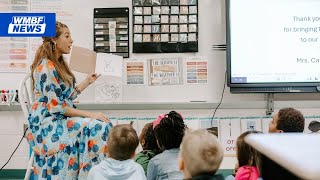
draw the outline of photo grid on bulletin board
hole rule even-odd
[[[198,52],[198,0],[133,0],[133,53],[168,53],[191,52]]]
[[[95,8],[94,11],[94,51],[102,53],[110,53],[121,56],[125,58],[129,58],[129,8]]]

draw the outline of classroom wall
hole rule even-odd
[[[225,13],[223,0],[199,0],[199,53],[190,53],[150,54],[130,54],[130,58],[145,58],[184,57],[205,57],[208,61],[209,81],[207,85],[183,85],[161,86],[123,86],[123,102],[188,102],[194,100],[204,100],[208,102],[218,102],[221,95],[226,67],[225,51],[214,51],[211,47],[215,44],[225,44]],[[64,3],[61,7],[63,10],[71,13],[70,18],[63,18],[64,22],[69,26],[74,40],[74,45],[92,49],[93,45],[93,8],[98,7],[129,7],[130,11],[130,25],[132,25],[132,0],[109,0],[105,1],[99,0],[94,0],[89,3],[84,0],[59,0]],[[8,73],[1,73],[0,82],[5,82],[9,78],[12,80],[6,84],[0,83],[0,89],[16,89],[20,81],[24,76],[24,74]],[[259,101],[264,99],[264,95],[259,94],[251,95],[230,95],[229,91],[226,91],[225,100],[237,101],[246,100],[250,100]],[[90,87],[79,99],[82,102],[94,102],[94,88]],[[76,78],[80,81],[85,78],[85,74],[76,73]],[[130,47],[132,50],[132,27],[130,27]],[[32,55],[29,56],[30,64],[33,58]],[[50,1],[42,1],[49,3]],[[171,93],[163,93],[167,91]],[[56,18],[59,20],[59,16]]]
[[[199,0],[199,53],[177,54],[131,54],[131,57],[169,57],[192,56],[206,56],[208,59],[210,75],[208,87],[198,86],[178,87],[174,86],[158,87],[150,89],[158,94],[163,94],[163,89],[167,90],[171,93],[152,99],[156,102],[163,100],[168,103],[168,107],[171,107],[169,102],[178,102],[182,100],[192,92],[194,97],[198,96],[202,96],[209,102],[213,103],[212,109],[196,109],[197,104],[194,104],[195,109],[191,110],[184,109],[176,110],[181,112],[187,117],[210,117],[220,99],[224,82],[224,76],[226,69],[226,53],[222,51],[213,51],[210,47],[214,44],[225,44],[225,31],[224,0]],[[243,117],[255,117],[259,118],[265,116],[266,98],[266,94],[230,94],[229,88],[225,88],[223,103],[222,103],[215,117],[228,117],[233,118],[238,121]],[[87,18],[88,14],[92,15],[92,11],[86,13],[85,8],[93,9],[95,7],[129,7],[131,11],[131,0],[93,0],[89,2],[85,0],[77,0],[77,4],[72,0],[65,0],[65,7],[70,9],[72,8],[81,13],[76,13],[77,20],[70,22],[70,27],[75,41],[74,45],[81,45],[88,48],[92,48],[92,24],[83,24],[80,19]],[[5,163],[21,138],[23,132],[22,125],[25,118],[21,111],[0,111],[0,141],[1,145],[0,152],[0,165]],[[275,102],[277,108],[288,106],[298,107],[306,116],[320,115],[319,108],[320,94],[275,94],[275,100],[281,100],[281,102]],[[145,111],[143,110],[106,110],[102,111],[110,117],[155,117],[159,114],[168,112],[170,108],[167,110],[161,110],[157,109]],[[8,169],[25,169],[27,165],[29,149],[26,140],[24,140],[10,162],[5,168]],[[1,73],[0,80],[0,89],[17,89],[20,80],[26,75],[23,74]],[[145,97],[141,87],[134,87],[129,91],[125,91],[124,94],[128,102],[142,102],[141,106],[143,106],[143,100],[139,97]],[[225,169],[232,169],[236,161],[234,157],[225,157],[220,168]],[[80,96],[80,102],[92,102],[93,97],[92,94],[93,88],[91,87]],[[189,121],[186,123],[192,128],[199,128],[199,121]],[[143,126],[146,121],[142,121],[136,120],[135,124],[138,124],[137,131],[140,132]],[[86,77],[82,74],[77,74],[79,82]],[[76,8],[71,6],[72,4],[80,7]],[[121,123],[126,122],[118,120]],[[130,18],[132,13],[130,10]],[[303,101],[308,99],[308,102]]]
[[[151,87],[145,86],[124,86],[123,91],[123,102],[187,102],[191,100],[204,100],[208,102],[218,102],[221,96],[226,68],[226,51],[214,51],[211,47],[215,44],[225,44],[226,33],[225,32],[225,4],[224,0],[199,0],[199,53],[183,53],[179,54],[175,53],[165,54],[130,54],[130,58],[149,58],[178,57],[204,57],[208,59],[209,74],[208,85],[184,85],[162,86],[155,86]],[[74,45],[80,46],[92,49],[93,39],[93,24],[92,20],[93,14],[93,8],[98,7],[129,7],[130,11],[130,17],[132,17],[132,4],[131,0],[94,0],[89,3],[84,0],[58,0],[62,3],[61,7],[63,10],[71,13],[70,19],[64,17],[64,22],[69,25],[74,41]],[[235,103],[245,101],[253,102],[265,100],[265,94],[231,94],[227,87],[223,98],[225,102],[233,102]],[[26,74],[10,73],[0,73],[0,82],[7,82],[5,83],[0,83],[0,89],[17,89],[20,81]],[[284,94],[275,94],[275,100],[320,100],[320,94]],[[94,102],[94,86],[88,88],[84,95],[78,99],[82,102]],[[84,74],[76,73],[76,76],[79,82],[86,77]],[[130,47],[132,50],[132,27],[130,27]],[[33,58],[31,54],[29,58],[30,64]],[[129,18],[132,26],[132,18]],[[70,57],[66,55],[66,60]],[[167,91],[171,93],[163,93]]]

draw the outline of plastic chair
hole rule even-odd
[[[28,74],[20,83],[18,94],[19,101],[26,120],[28,119],[29,114],[29,110],[32,104],[34,98],[31,94],[31,87],[29,83],[28,85],[28,81],[30,81],[30,75]],[[29,180],[33,169],[34,156],[34,152],[32,151],[26,172],[24,180]],[[22,123],[25,124],[25,121]],[[29,84],[29,88],[28,86]]]

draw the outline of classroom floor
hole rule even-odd
[[[24,179],[25,171],[26,170],[20,169],[8,169],[10,170],[5,169],[1,171],[0,172],[0,180],[22,180]],[[223,175],[225,177],[226,177],[231,174],[232,174],[233,170],[229,169],[221,169],[216,173],[219,173]]]

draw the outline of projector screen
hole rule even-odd
[[[320,0],[227,0],[227,44],[228,74],[228,85],[231,87],[266,87],[313,86],[313,90],[320,82]]]

